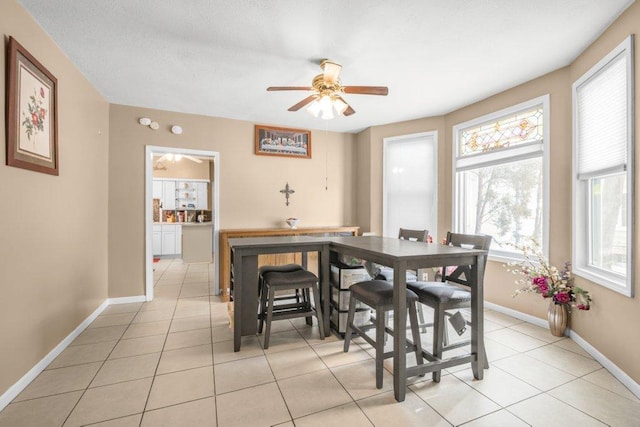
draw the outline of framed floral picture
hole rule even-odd
[[[255,127],[255,155],[283,156],[288,157],[311,158],[311,132],[307,130],[285,128],[257,125]]]
[[[57,79],[21,45],[11,36],[8,43],[7,68],[7,127],[6,132],[7,165],[54,175],[59,175],[59,167],[57,133]]]

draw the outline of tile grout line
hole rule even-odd
[[[211,342],[211,359],[212,363],[211,367],[212,371],[213,393],[214,404],[215,412],[215,420],[216,426],[219,426],[218,406],[217,393],[215,378],[215,363],[214,346],[213,331],[214,329],[213,324],[212,299],[212,285],[211,277],[212,273],[210,267],[207,268],[208,280],[209,284],[208,289],[209,299],[208,297],[209,313],[209,326],[210,330],[209,335]]]
[[[566,385],[579,379],[579,376],[567,382],[562,384],[561,384],[541,393],[519,402],[512,404],[504,408],[506,409],[517,404],[521,403],[525,401],[544,394],[544,395],[561,403],[562,404],[572,408],[581,413],[605,425],[609,426],[605,421],[601,420],[590,414],[585,412],[582,410],[550,394],[549,395],[549,391],[557,389]]]
[[[164,351],[173,320],[173,316],[174,316],[177,309],[177,300],[173,310],[173,314],[169,323],[169,326],[165,335],[165,339],[155,368],[154,373],[144,406],[142,411],[142,415],[140,419],[139,426],[140,427],[142,424],[146,410],[157,374],[158,368],[161,362]],[[180,293],[184,285],[184,276],[183,280],[180,286]],[[179,292],[178,294],[178,300],[179,298]],[[172,261],[170,264],[174,262]],[[186,277],[186,270],[185,275]]]
[[[110,355],[111,355],[117,346],[120,340],[135,318],[140,311],[142,304],[136,312],[136,316],[134,316],[122,333],[116,344],[111,350],[101,365],[87,385],[87,386],[83,391],[81,395],[78,400],[65,418],[63,425],[66,424],[69,419],[77,407],[78,405],[89,389],[91,384],[95,379],[108,360]],[[90,325],[86,328],[88,329]]]

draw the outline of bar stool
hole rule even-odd
[[[440,360],[444,352],[468,345],[471,340],[465,340],[450,344],[448,338],[445,316],[453,316],[446,311],[471,307],[471,293],[469,289],[474,285],[470,280],[471,266],[467,265],[458,266],[452,271],[448,271],[446,266],[442,266],[442,282],[407,282],[407,288],[416,293],[420,303],[433,308],[434,312],[433,356]],[[489,250],[491,243],[492,237],[487,235],[476,235],[447,232],[446,244],[459,247],[464,246],[482,250]],[[439,382],[441,377],[441,370],[433,371],[433,382]],[[485,369],[489,368],[485,349],[484,353]],[[461,320],[462,326],[471,324],[467,320]],[[426,327],[432,324],[425,324]]]
[[[262,331],[263,324],[266,322],[266,326],[264,344],[264,349],[268,349],[271,329],[271,325],[272,321],[286,319],[314,316],[317,318],[321,340],[324,340],[324,329],[322,313],[319,307],[320,303],[319,288],[319,280],[316,275],[306,270],[284,271],[274,271],[263,274],[263,286],[261,302],[261,311],[267,313],[260,320],[259,331]],[[275,305],[274,303],[276,291],[290,290],[296,290],[301,289],[305,294],[310,289],[313,295],[315,307],[311,305],[310,297],[292,303]]]
[[[429,234],[429,230],[416,230],[400,228],[398,236],[399,240],[408,240],[427,243]],[[393,284],[394,269],[390,267],[380,266],[376,274],[373,278],[379,280],[385,280]],[[421,333],[426,333],[427,329],[422,305],[418,304],[417,309],[418,317],[420,321],[421,329]],[[418,281],[417,271],[406,270],[406,283]]]
[[[385,313],[393,310],[393,284],[383,280],[371,280],[354,284],[349,288],[351,292],[345,337],[344,352],[348,352],[353,331],[355,332],[376,349],[376,387],[381,390],[383,383],[383,360],[393,356],[393,351],[384,353],[385,333],[394,336],[394,331],[385,325]],[[407,349],[415,351],[416,358],[419,365],[423,364],[422,350],[416,308],[418,297],[415,293],[407,289],[407,305],[409,313],[413,342],[408,341]],[[359,327],[354,324],[355,309],[358,300],[376,310],[376,317],[373,323]],[[376,328],[376,339],[374,340],[366,334],[366,330]]]
[[[258,288],[258,292],[259,308],[258,319],[262,319],[266,314],[266,294],[263,295],[263,290],[264,274],[271,272],[282,272],[286,273],[295,271],[304,270],[303,266],[296,264],[288,264],[284,265],[267,265],[259,267]],[[294,294],[282,295],[276,296],[273,300],[278,301],[293,299],[295,298],[296,302],[300,302],[301,299],[309,297],[308,292],[300,292],[299,289],[295,289]],[[262,328],[263,322],[260,322],[259,333],[262,333]],[[265,300],[263,303],[263,296]]]

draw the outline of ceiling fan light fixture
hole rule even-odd
[[[312,115],[317,118],[319,115],[321,111],[320,105],[317,100],[314,100],[309,106],[306,110]]]
[[[332,108],[332,103],[331,99],[329,95],[323,95],[318,102],[319,102],[320,109],[324,112],[330,111]]]
[[[348,106],[348,104],[347,104],[340,99],[336,97],[333,101],[333,106],[339,115],[343,115]]]
[[[335,116],[332,107],[331,109],[322,111],[322,116],[320,117],[324,120],[330,120],[334,118],[335,118]]]

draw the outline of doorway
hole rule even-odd
[[[153,266],[153,227],[154,223],[153,188],[153,171],[154,157],[159,155],[188,156],[209,160],[212,169],[210,174],[211,178],[210,192],[208,196],[211,201],[212,243],[214,285],[214,294],[219,294],[218,270],[220,265],[214,260],[218,252],[219,212],[219,173],[220,153],[212,151],[154,146],[145,146],[145,153],[145,247],[145,291],[146,301],[152,301],[154,293]]]

